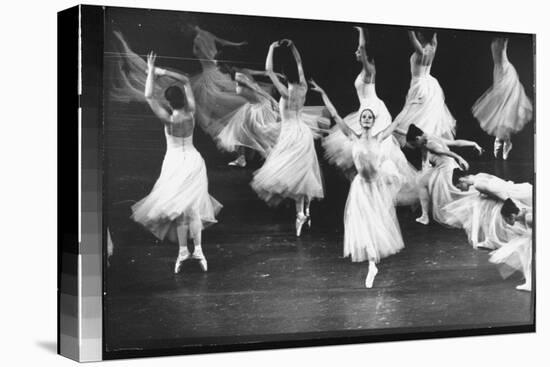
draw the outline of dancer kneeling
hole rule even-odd
[[[372,129],[375,124],[375,116],[371,109],[365,109],[360,113],[359,120],[362,131],[358,134],[353,131],[338,114],[335,108],[322,88],[311,80],[314,91],[321,93],[324,103],[342,131],[353,142],[352,155],[354,164],[357,174],[352,181],[345,209],[344,220],[344,257],[350,256],[353,262],[369,261],[369,270],[365,282],[366,288],[371,288],[378,270],[376,265],[381,259],[396,253],[403,249],[404,245],[394,206],[395,189],[397,188],[387,176],[383,167],[385,159],[382,154],[381,145],[385,138],[390,137],[397,123],[393,123],[388,127],[377,134],[373,136]]]

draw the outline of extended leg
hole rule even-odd
[[[365,283],[366,288],[372,288],[374,280],[378,272],[378,269],[376,265],[375,261],[369,260],[369,268]]]
[[[305,198],[303,197],[298,198],[295,203],[296,205],[296,236],[300,236],[301,235],[301,231],[303,224],[307,221],[307,217],[304,213],[304,204]]]
[[[506,160],[508,159],[509,154],[512,149],[512,143],[510,139],[511,138],[509,138],[505,140],[503,146],[503,159]]]

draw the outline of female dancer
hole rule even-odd
[[[405,144],[405,136],[408,128],[412,123],[433,137],[442,137],[448,140],[452,140],[454,136],[456,122],[446,106],[445,101],[444,94],[438,81],[430,73],[431,68],[437,48],[437,34],[434,33],[431,41],[426,41],[421,33],[416,34],[414,31],[409,31],[409,38],[415,50],[410,59],[411,75],[412,76],[410,86],[403,109],[396,118],[398,125],[396,137],[400,140],[402,146]],[[423,164],[424,166],[428,163],[424,160]]]
[[[384,130],[374,135],[372,130],[375,125],[375,116],[372,110],[366,109],[361,112],[359,119],[362,130],[360,134],[351,129],[339,115],[323,89],[312,80],[313,91],[321,93],[324,102],[332,116],[345,135],[353,142],[353,162],[358,173],[352,181],[345,209],[344,220],[344,257],[350,256],[353,262],[369,261],[369,269],[365,282],[366,288],[371,288],[378,270],[376,265],[381,259],[396,253],[403,249],[404,245],[393,202],[394,194],[391,189],[394,185],[388,185],[387,178],[383,167],[384,161],[381,150],[382,142],[392,134],[398,123],[394,122]]]
[[[464,193],[461,198],[444,206],[441,210],[444,214],[445,223],[451,226],[464,229],[473,247],[478,248],[496,249],[501,247],[513,238],[518,237],[520,228],[513,225],[513,218],[509,219],[501,215],[501,209],[506,199],[511,199],[518,203],[522,208],[532,208],[532,185],[528,183],[515,184],[511,181],[505,181],[495,176],[483,173],[461,177],[461,175],[456,168],[452,175],[455,186],[459,187]]]
[[[245,98],[248,102],[222,119],[222,124],[226,126],[220,131],[216,138],[219,147],[230,152],[237,150],[239,154],[236,160],[229,163],[229,165],[242,167],[246,167],[246,161],[244,153],[245,146],[258,152],[265,158],[276,142],[280,131],[278,103],[251,78],[240,72],[233,73],[236,84],[236,93]]]
[[[205,164],[203,159],[192,143],[193,136],[195,103],[188,78],[183,75],[155,67],[156,54],[150,53],[147,60],[147,77],[144,95],[154,113],[163,121],[167,147],[160,175],[149,195],[132,206],[132,219],[146,227],[157,237],[162,240],[167,236],[170,240],[177,241],[179,245],[179,252],[173,272],[178,273],[182,262],[190,257],[199,260],[202,270],[207,272],[207,262],[202,250],[201,235],[203,228],[216,222],[215,215],[223,206],[208,194],[208,182]],[[176,86],[170,86],[165,91],[165,97],[171,106],[169,110],[161,106],[153,94],[156,75],[174,78],[184,85],[183,90]],[[194,244],[194,253],[190,254],[187,245],[188,236],[192,237]]]
[[[532,285],[532,274],[531,270],[532,262],[532,208],[527,208],[519,209],[511,199],[507,199],[504,203],[501,210],[502,215],[509,224],[514,225],[514,223],[519,222],[516,226],[520,226],[525,229],[523,234],[515,237],[500,248],[492,252],[489,261],[496,264],[502,264],[509,268],[513,269],[512,272],[517,270],[523,273],[525,279],[525,283],[516,287],[517,290],[531,291]],[[511,272],[500,271],[506,278]]]
[[[266,61],[266,69],[270,78],[281,96],[279,104],[281,119],[281,130],[277,141],[267,158],[263,166],[255,172],[251,185],[260,197],[271,205],[277,205],[283,198],[290,198],[294,200],[296,205],[296,235],[300,236],[303,224],[310,221],[309,205],[311,200],[315,198],[322,199],[324,195],[320,169],[314,145],[314,136],[309,125],[304,121],[303,108],[307,91],[307,83],[305,79],[300,55],[292,41],[286,39],[271,44]],[[296,63],[298,74],[297,78],[290,74],[286,75],[288,80],[287,86],[281,83],[273,71],[273,55],[276,48],[285,45],[290,48]]]
[[[365,109],[370,109],[376,116],[372,134],[375,135],[389,126],[393,120],[384,102],[378,98],[375,88],[376,67],[373,59],[368,57],[366,47],[366,34],[363,28],[355,27],[359,33],[359,44],[355,54],[357,59],[363,66],[355,81],[355,86],[360,104],[359,110],[347,116],[342,120],[354,131],[359,134],[362,130],[359,121],[360,113]],[[417,202],[418,198],[415,184],[418,173],[414,167],[409,163],[400,148],[396,139],[392,137],[382,141],[382,155],[387,159],[393,162],[400,181],[401,190],[396,201],[397,205],[409,205]],[[355,171],[351,152],[353,145],[337,124],[323,140],[323,146],[325,150],[325,156],[329,162],[334,164],[346,172],[348,177],[353,178]]]
[[[407,143],[416,148],[421,149],[423,157],[427,157],[427,161],[431,161],[434,165],[433,167],[425,167],[420,174],[418,185],[422,214],[416,221],[425,225],[429,224],[429,217],[428,215],[431,202],[432,215],[435,220],[442,224],[446,223],[444,212],[440,211],[442,207],[450,202],[459,198],[465,195],[452,184],[452,175],[453,171],[457,166],[466,171],[469,167],[468,163],[459,155],[453,152],[449,148],[450,146],[461,147],[472,147],[482,154],[483,150],[478,144],[472,141],[464,140],[450,140],[426,134],[414,124],[410,124],[406,137]]]
[[[495,136],[494,150],[495,159],[504,142],[502,154],[504,161],[508,158],[509,153],[512,148],[511,135],[521,131],[527,122],[531,120],[533,111],[531,102],[527,97],[514,67],[507,58],[508,38],[495,38],[491,44],[491,48],[494,65],[493,74],[493,84],[475,103],[472,109],[474,117],[479,121],[481,128],[490,135]]]

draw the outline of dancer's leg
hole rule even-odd
[[[509,154],[512,149],[512,143],[510,138],[506,138],[508,139],[504,140],[503,149],[503,159],[506,160],[508,159]]]
[[[187,246],[188,244],[188,239],[189,227],[184,220],[183,216],[177,219],[177,224],[176,231],[178,240],[179,250],[178,256],[175,264],[174,271],[177,274],[180,270],[182,262],[190,258],[190,254]]]
[[[306,197],[304,200],[305,204],[303,205],[305,206],[304,213],[307,218],[307,223],[309,228],[311,228],[311,222],[310,209],[310,205],[311,201],[310,199]]]
[[[494,157],[497,158],[498,154],[498,153],[502,147],[502,145],[503,141],[497,137],[494,142]]]
[[[521,290],[527,291],[531,291],[532,285],[531,261],[530,261],[524,266],[523,271],[525,279],[525,283],[516,287],[516,289]]]
[[[420,223],[425,225],[429,224],[429,207],[430,201],[429,194],[428,190],[426,186],[421,186],[419,189],[419,195],[421,206],[422,212],[421,216],[416,219],[416,221]]]
[[[240,146],[239,146],[237,150],[238,154],[238,157],[233,161],[229,163],[228,164],[228,165],[233,166],[244,167],[246,166],[245,149],[244,147]]]
[[[194,216],[193,221],[192,219],[190,231],[193,239],[194,245],[194,250],[192,258],[199,260],[199,263],[203,271],[206,272],[207,270],[207,262],[204,254],[202,248],[202,224],[201,220],[198,216]]]

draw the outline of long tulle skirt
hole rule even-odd
[[[531,268],[532,256],[532,231],[526,229],[523,234],[514,238],[509,242],[505,244],[500,248],[492,252],[489,261],[493,263],[501,265],[499,269],[503,277],[505,278],[518,271],[526,275],[525,271]]]
[[[446,224],[458,228],[463,228],[467,234],[469,242],[473,245],[484,241],[484,247],[495,249],[500,248],[514,238],[522,234],[524,231],[521,226],[517,225],[511,226],[504,221],[500,212],[503,202],[486,196],[474,190],[466,193],[464,197],[448,204],[442,210],[445,214]]]
[[[412,77],[410,86],[403,109],[395,119],[398,123],[397,129],[406,132],[410,124],[414,124],[428,134],[450,139],[454,138],[456,122],[446,105],[443,91],[437,79],[428,74],[420,77]],[[405,136],[400,134],[395,134],[402,146],[405,144]]]
[[[239,146],[250,148],[258,152],[264,157],[266,157],[275,144],[280,132],[279,113],[274,110],[269,102],[263,103],[247,103],[226,117],[222,123],[225,126],[216,137],[217,144],[221,149],[232,152]]]
[[[278,140],[261,168],[255,172],[251,185],[260,197],[271,205],[277,205],[283,198],[299,199],[303,197],[311,199],[324,197],[322,178],[314,144],[313,134],[310,128],[299,119],[294,119],[281,121],[281,130]]]
[[[384,180],[382,175],[373,181],[368,181],[358,174],[352,181],[346,204],[344,218],[344,257],[351,256],[352,262],[360,262],[368,260],[377,262],[386,257],[396,253],[403,249],[404,245],[393,202],[393,195],[390,188]]]
[[[531,120],[533,111],[532,104],[526,95],[523,87],[519,80],[516,70],[511,63],[507,62],[501,66],[495,65],[493,76],[493,84],[475,103],[472,109],[473,114],[478,120],[482,129],[491,135],[501,139],[509,139],[510,136],[522,130],[526,123]]]
[[[162,166],[161,173],[149,195],[132,206],[132,219],[141,224],[161,240],[168,236],[173,239],[178,222],[189,225],[191,233],[194,236],[204,228],[217,222],[215,216],[223,206],[208,194],[208,182],[206,169],[204,161],[199,152],[192,145],[184,148],[180,147],[167,149]]]
[[[215,137],[220,133],[229,121],[226,117],[247,103],[247,100],[237,94],[235,84],[229,76],[220,72],[214,64],[205,64],[201,73],[191,78],[191,84],[196,103],[196,117],[200,127],[210,136]]]

